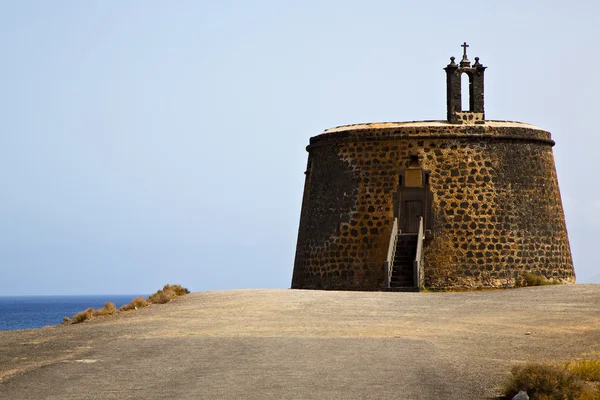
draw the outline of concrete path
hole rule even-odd
[[[20,331],[0,331],[0,399],[356,399],[481,399],[497,397],[500,384],[513,365],[529,360],[559,360],[588,356],[600,358],[600,285],[567,285],[484,292],[450,293],[379,293],[278,290],[248,290],[195,293],[163,306],[156,306],[76,325]]]

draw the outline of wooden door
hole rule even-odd
[[[402,233],[418,233],[419,227],[419,217],[423,215],[422,210],[422,202],[419,200],[415,200],[413,201],[406,201],[404,209],[405,213],[404,224],[404,229],[402,229]]]

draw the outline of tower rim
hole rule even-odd
[[[543,145],[554,146],[554,142],[549,131],[522,122],[486,120],[485,124],[468,125],[454,124],[444,120],[434,120],[430,121],[388,122],[380,122],[346,125],[328,129],[321,133],[310,138],[307,150],[321,146],[344,142],[395,140],[399,139],[406,140],[423,140],[427,139],[440,140],[463,140],[483,142],[498,141],[517,141],[525,143],[538,143]]]
[[[412,121],[388,121],[347,124],[325,129],[320,135],[337,132],[365,130],[399,128],[442,127],[446,127],[456,129],[474,129],[473,125],[463,126],[450,123],[446,120],[414,120]],[[485,124],[476,125],[479,127],[503,127],[524,128],[536,130],[549,133],[546,129],[541,128],[531,124],[518,121],[502,120],[485,120]]]

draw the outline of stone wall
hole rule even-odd
[[[418,156],[422,168],[430,173],[429,183],[432,196],[432,238],[424,243],[424,285],[431,289],[515,286],[515,276],[531,272],[564,282],[574,282],[574,273],[552,152],[552,143],[549,133],[533,126],[519,123],[486,121],[484,125],[454,125],[438,122],[367,124],[335,128],[311,139],[308,148],[309,156],[292,288],[376,290],[385,287],[383,266],[387,253],[394,213],[394,197],[398,190],[398,177],[412,156]]]

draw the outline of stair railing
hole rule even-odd
[[[423,251],[424,233],[425,233],[424,226],[424,221],[423,216],[419,216],[419,227],[417,239],[417,248],[415,258],[413,262],[413,281],[414,287],[420,287],[421,279],[421,267]]]
[[[394,259],[397,241],[398,235],[398,218],[394,218],[388,249],[387,258],[384,264],[385,278],[385,282],[386,288],[390,288],[391,278],[392,278],[393,266]]]

